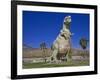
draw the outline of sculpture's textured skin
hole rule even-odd
[[[58,62],[61,57],[63,56],[66,57],[67,61],[71,60],[70,59],[70,56],[69,56],[71,53],[71,35],[72,35],[70,31],[70,30],[71,16],[66,16],[63,23],[63,27],[61,31],[59,32],[61,33],[57,36],[56,40],[53,42],[52,48],[53,52],[51,58],[51,62]],[[58,57],[60,58],[58,59],[57,55],[58,56],[59,55],[61,54],[63,55]],[[60,59],[60,61],[61,61],[61,60]]]

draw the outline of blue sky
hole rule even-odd
[[[27,11],[23,11],[23,43],[33,47],[36,48],[38,48],[41,42],[46,42],[48,48],[49,47],[51,46],[53,42],[56,38],[63,26],[63,23],[64,17],[70,15],[72,19],[71,26],[70,28],[72,33],[74,33],[74,34],[71,39],[73,49],[74,48],[80,48],[79,41],[81,37],[84,37],[88,39],[89,41],[89,25],[90,27],[89,23],[90,25],[89,21],[90,23],[89,18],[89,14],[85,14],[73,13],[60,13],[56,12],[58,13],[52,12],[43,12]],[[88,47],[89,49],[89,44]]]

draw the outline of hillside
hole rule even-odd
[[[47,48],[45,53],[39,48],[35,48],[27,47],[23,47],[23,58],[32,58],[36,57],[37,58],[45,56],[48,57],[52,54],[52,50],[49,48]],[[86,49],[85,54],[84,51],[80,49],[78,49],[72,48],[72,56],[80,55],[82,54],[80,53],[84,53],[84,56],[85,55],[89,56],[89,51],[87,50]]]

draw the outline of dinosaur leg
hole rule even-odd
[[[71,51],[69,49],[66,56],[67,58],[67,62],[70,62],[71,60]]]
[[[56,48],[53,52],[52,56],[51,57],[53,62],[58,62],[57,56],[58,50]]]

